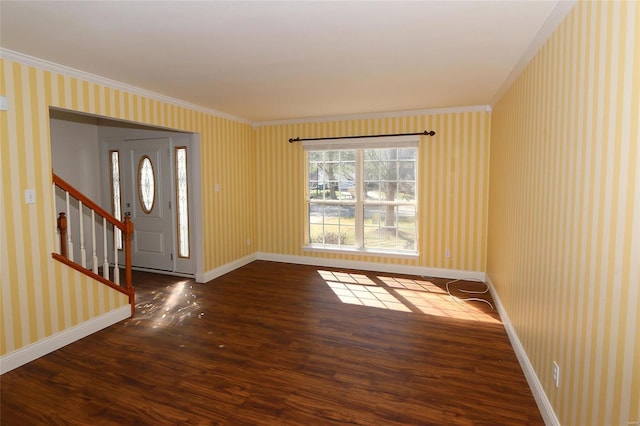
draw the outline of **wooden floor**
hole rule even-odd
[[[445,280],[257,261],[206,284],[178,278],[136,272],[137,316],[65,347],[2,376],[0,415],[2,425],[61,424],[145,424],[312,425],[337,424],[384,425],[543,425],[543,421],[498,316],[486,302],[456,302],[445,292]],[[456,282],[450,285],[456,296],[470,297],[454,289],[482,289],[479,283]]]

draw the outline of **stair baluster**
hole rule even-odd
[[[122,222],[117,219],[59,177],[53,174],[54,215],[55,212],[56,186],[64,192],[64,203],[67,211],[60,212],[57,218],[57,229],[59,245],[55,243],[60,253],[52,253],[53,258],[107,285],[128,296],[133,316],[135,308],[135,295],[132,282],[131,263],[131,242],[133,231],[133,224],[127,214]],[[73,241],[71,234],[71,197],[78,201],[78,211],[80,247],[80,264],[74,262]],[[91,215],[92,262],[91,269],[87,268],[86,245],[84,227],[84,206],[91,211]],[[96,221],[102,219],[103,258],[102,267],[102,275],[99,275],[99,264],[97,248]],[[125,280],[124,286],[120,285],[120,275],[121,265],[118,259],[119,252],[117,239],[121,236],[123,240]],[[109,235],[113,236],[113,259],[110,263],[108,245]],[[110,279],[111,264],[113,267],[113,275]]]

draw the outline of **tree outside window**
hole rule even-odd
[[[323,247],[373,250],[416,251],[416,165],[417,147],[399,147],[393,148],[322,150],[308,150],[308,182],[307,189],[309,212],[308,218],[309,244]]]

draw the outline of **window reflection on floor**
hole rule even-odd
[[[342,303],[405,312],[412,312],[467,320],[500,323],[500,318],[496,311],[492,309],[488,295],[483,295],[483,300],[465,301],[468,296],[460,292],[460,288],[480,291],[486,288],[485,284],[481,283],[462,281],[451,287],[451,295],[445,287],[446,280],[438,279],[436,284],[432,279],[399,278],[389,275],[370,274],[370,275],[322,270],[317,271],[328,286]]]

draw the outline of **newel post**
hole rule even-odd
[[[131,242],[134,230],[134,225],[130,218],[130,214],[126,213],[123,223],[125,227],[124,232],[125,265],[125,283],[127,290],[129,293],[129,302],[131,306],[132,317],[135,311],[135,299],[132,281],[131,258]]]
[[[67,221],[66,214],[62,211],[57,219],[57,227],[59,231],[60,237],[60,255],[67,258]]]

